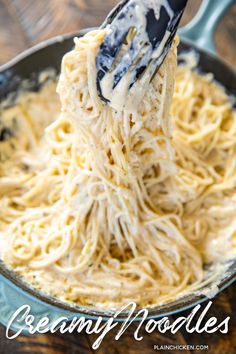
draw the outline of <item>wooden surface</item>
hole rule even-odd
[[[4,63],[25,49],[41,41],[59,34],[76,31],[82,28],[95,26],[100,24],[110,9],[116,4],[117,0],[0,0],[0,64]],[[136,342],[133,338],[133,332],[136,326],[132,326],[122,339],[117,342],[113,339],[113,332],[106,338],[97,353],[102,354],[111,354],[154,353],[153,344],[205,344],[209,346],[207,354],[236,354],[236,297],[234,293],[235,287],[232,286],[216,298],[209,316],[216,316],[223,319],[231,315],[230,329],[227,335],[212,334],[190,335],[184,331],[180,331],[177,335],[160,335],[156,333],[151,335],[145,335],[142,342]],[[38,354],[67,354],[92,353],[91,344],[95,338],[85,335],[41,335],[26,337],[21,335],[17,340],[11,341],[5,339],[5,330],[0,325],[0,354],[21,354],[25,353]],[[235,52],[236,38],[236,3],[228,12],[218,28],[216,36],[217,49],[223,58],[236,68]],[[182,23],[186,22],[195,14],[201,0],[189,0],[189,4]],[[173,351],[164,353],[182,353],[183,351]],[[199,351],[184,351],[186,353],[199,353]]]

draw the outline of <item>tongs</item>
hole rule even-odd
[[[129,90],[139,78],[140,78],[147,68],[149,68],[150,81],[163,62],[171,46],[181,18],[188,0],[122,0],[113,10],[108,16],[101,27],[107,29],[107,33],[99,50],[96,58],[97,76],[97,87],[99,95],[104,102],[110,102],[112,93],[121,81],[128,78],[129,81],[128,86]],[[109,96],[107,90],[103,90],[103,85],[104,82],[111,88]]]

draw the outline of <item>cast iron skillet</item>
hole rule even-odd
[[[27,304],[31,305],[31,312],[37,320],[43,315],[47,315],[52,320],[58,319],[61,316],[66,316],[69,320],[76,316],[84,316],[88,318],[96,319],[99,316],[103,316],[104,319],[114,315],[114,311],[105,311],[64,303],[41,292],[34,289],[12,271],[8,269],[3,263],[0,263],[0,323],[7,325],[12,314],[22,305]],[[4,99],[10,94],[17,91],[20,87],[22,81],[28,79],[32,90],[38,90],[40,85],[38,78],[39,73],[48,68],[54,68],[59,74],[62,56],[73,47],[73,36],[83,36],[88,30],[84,30],[77,33],[57,37],[47,41],[28,50],[10,62],[0,68],[0,100]],[[182,40],[179,49],[180,53],[193,50],[199,54],[199,62],[198,69],[202,72],[208,73],[213,72],[215,79],[226,88],[229,95],[236,96],[236,73],[214,55],[201,50],[189,42]],[[149,317],[156,318],[175,313],[185,310],[208,299],[205,295],[192,294],[179,299],[169,304],[149,309]],[[236,280],[236,259],[228,265],[228,269],[217,284],[219,293]],[[209,22],[209,12],[215,11],[212,7],[212,3],[214,3],[218,12],[222,14],[226,7],[226,3],[222,4],[222,0],[215,0],[202,9]],[[11,324],[11,329],[15,331],[22,329],[27,333],[27,327],[22,323],[18,322]],[[193,27],[188,28],[182,31],[183,36],[194,40],[193,31]],[[121,314],[116,318],[121,321],[126,318],[125,314]],[[230,4],[233,0],[225,0]],[[211,44],[211,52],[215,49]],[[200,13],[201,21],[204,16]],[[211,34],[208,27],[208,35]],[[214,290],[216,284],[212,284]]]

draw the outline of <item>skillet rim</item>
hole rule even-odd
[[[115,310],[96,309],[63,301],[53,297],[35,288],[30,284],[29,284],[13,270],[9,269],[0,259],[0,276],[3,276],[9,283],[14,285],[18,289],[14,289],[22,292],[43,304],[49,306],[57,311],[62,310],[75,314],[83,315],[86,317],[90,316],[93,318],[103,317],[103,319],[109,318],[114,315]],[[73,42],[73,38],[77,36],[82,36],[89,31],[97,28],[88,28],[83,30],[65,34],[54,37],[40,43],[22,52],[8,62],[0,66],[0,75],[4,75],[4,72],[10,70],[31,56],[53,45],[63,43],[68,40]],[[191,308],[210,299],[209,297],[194,293],[178,299],[173,302],[159,306],[153,307],[147,307],[149,311],[148,318],[157,318],[175,314]],[[198,53],[200,58],[203,56],[208,59],[219,64],[232,74],[234,80],[236,81],[236,73],[235,69],[221,59],[212,55],[202,50],[185,40],[181,40],[180,46],[181,50],[193,50]],[[217,285],[219,289],[218,294],[236,281],[236,259],[229,268],[225,277]],[[125,313],[115,319],[119,320],[125,320],[126,318]],[[139,308],[133,312],[135,316],[140,310]],[[235,91],[234,95],[236,95],[236,83],[235,86]],[[212,72],[214,74],[214,66]],[[224,86],[227,92],[227,87]]]

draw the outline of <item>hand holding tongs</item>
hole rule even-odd
[[[106,102],[110,101],[109,97],[104,97],[102,86],[102,80],[107,77],[111,80],[110,87],[114,90],[121,80],[125,77],[127,73],[132,74],[129,77],[129,89],[139,79],[147,67],[151,65],[150,76],[150,81],[164,60],[170,48],[186,5],[188,0],[123,0],[110,14],[102,26],[102,28],[108,28],[109,30],[101,46],[96,59],[97,73],[97,85],[99,96]],[[129,37],[129,41],[125,48],[124,52],[120,52],[126,42]]]

